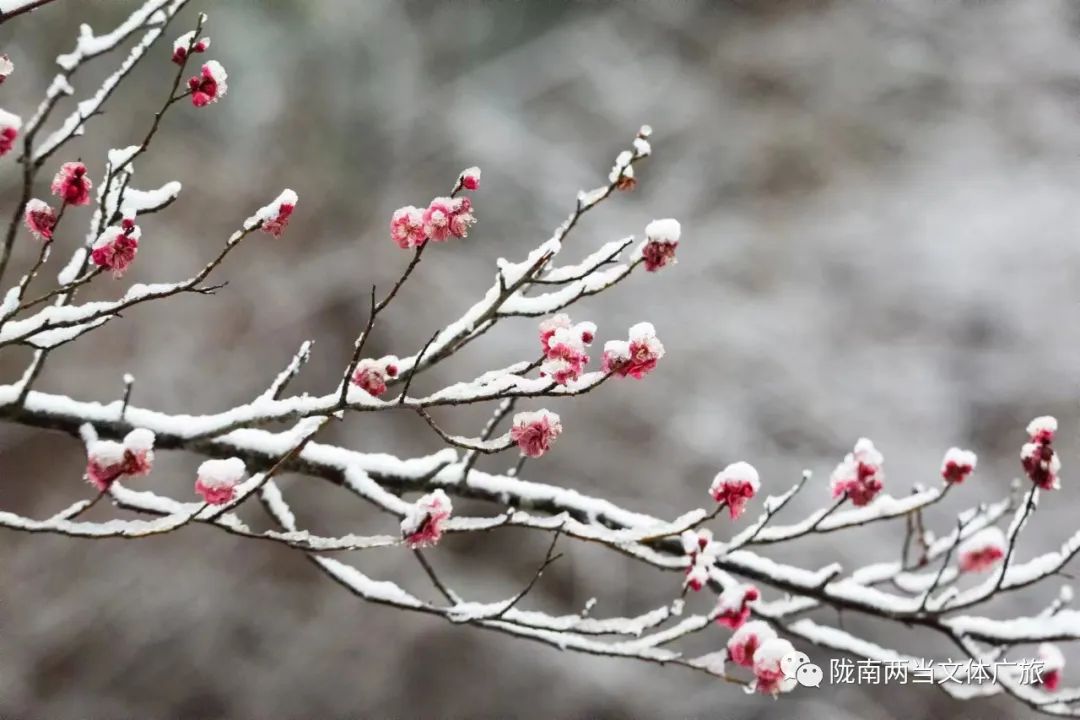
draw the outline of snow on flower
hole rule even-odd
[[[276,238],[281,236],[287,226],[292,213],[298,203],[298,197],[294,190],[286,189],[276,198],[274,202],[260,209],[258,217],[262,222],[261,229]]]
[[[67,205],[87,205],[90,201],[90,191],[93,185],[87,174],[87,167],[81,162],[67,162],[62,165],[51,183],[51,191],[55,196],[60,197]]]
[[[846,494],[855,506],[866,506],[883,488],[884,473],[882,467],[884,458],[868,438],[861,438],[855,445],[853,453],[849,453],[833,472],[830,480],[833,497],[840,497]]]
[[[942,465],[941,474],[945,481],[949,483],[960,484],[973,472],[976,466],[977,457],[974,452],[955,447],[951,447],[945,454]]]
[[[676,263],[675,254],[681,234],[681,227],[679,222],[671,217],[666,219],[654,220],[647,225],[645,230],[646,238],[640,252],[647,271],[654,272],[670,264]]]
[[[1059,457],[1052,446],[1057,427],[1057,420],[1049,415],[1034,419],[1028,426],[1027,431],[1031,439],[1021,447],[1021,461],[1024,471],[1035,485],[1041,489],[1047,490],[1058,489],[1060,485],[1059,475],[1061,464]]]
[[[629,376],[639,380],[653,370],[665,352],[664,347],[656,336],[654,327],[649,322],[642,322],[631,327],[629,333],[629,341],[610,341],[605,344],[602,368],[604,372],[608,372],[625,377]]]
[[[782,659],[791,653],[795,652],[795,648],[788,640],[776,637],[765,641],[758,647],[754,654],[752,667],[755,677],[755,688],[758,692],[775,695],[781,692],[786,692],[795,687],[796,683],[794,679],[785,677],[781,664]]]
[[[510,437],[518,446],[523,456],[534,458],[539,458],[549,450],[553,442],[562,433],[562,428],[558,414],[542,409],[534,412],[524,412],[518,413],[514,416],[510,433]]]
[[[760,486],[759,475],[755,468],[748,463],[740,461],[730,464],[715,476],[710,488],[710,493],[714,500],[726,503],[731,518],[736,519],[741,515],[747,502],[754,497]]]
[[[202,463],[197,470],[197,477],[194,487],[195,492],[203,497],[204,501],[212,505],[222,505],[231,502],[235,496],[235,488],[243,479],[246,472],[245,463],[239,458],[233,458],[208,460]]]
[[[195,35],[195,31],[189,31],[176,39],[173,44],[172,62],[182,65],[187,57],[189,45],[192,53],[203,53],[209,48],[211,42],[209,37],[204,37],[193,43]]]
[[[460,186],[468,190],[473,191],[478,190],[481,176],[481,168],[474,166],[463,171],[459,178],[459,182]]]
[[[221,64],[215,60],[210,60],[202,66],[200,75],[188,79],[188,86],[191,93],[192,103],[195,107],[203,107],[209,104],[216,102],[227,93],[227,73]]]
[[[111,226],[105,229],[92,246],[91,261],[100,268],[110,270],[116,278],[121,277],[133,261],[137,252],[141,230],[134,222],[134,212],[127,211],[120,226]]]
[[[56,213],[51,206],[39,199],[34,198],[27,202],[24,215],[25,224],[32,234],[39,240],[52,240],[53,232],[57,219]]]
[[[716,609],[718,613],[716,622],[736,630],[749,618],[751,611],[749,605],[760,597],[759,592],[755,586],[744,584],[736,584],[726,588],[719,597]]]
[[[1065,663],[1065,659],[1061,651],[1056,645],[1049,643],[1043,643],[1038,646],[1038,653],[1039,659],[1043,663],[1041,673],[1041,685],[1045,690],[1053,692],[1059,688]]]
[[[991,526],[978,531],[959,545],[958,550],[958,562],[961,572],[982,572],[991,568],[1004,557],[1006,549],[1006,539],[999,527]]]
[[[765,622],[758,620],[754,620],[745,623],[732,634],[727,643],[727,648],[730,659],[738,664],[749,668],[753,667],[755,653],[764,643],[777,638],[776,632]]]
[[[421,246],[426,242],[427,236],[424,227],[424,211],[410,205],[401,207],[394,211],[390,225],[390,233],[393,240],[402,248],[413,248]]]
[[[13,147],[19,131],[21,129],[22,121],[20,117],[12,113],[0,109],[0,156],[7,154]]]
[[[681,545],[688,556],[688,563],[684,585],[696,592],[701,590],[708,581],[709,577],[709,569],[719,554],[722,546],[713,540],[713,534],[710,530],[703,528],[696,530],[686,530],[680,536]]]
[[[615,164],[609,174],[608,178],[617,190],[632,190],[636,185],[636,181],[634,177],[634,169],[631,163],[634,157],[633,153],[629,151],[623,151],[617,156]]]
[[[142,428],[130,431],[121,442],[97,440],[89,444],[87,450],[88,459],[86,473],[86,479],[100,491],[104,492],[118,479],[125,476],[134,477],[148,475],[152,469],[154,456],[153,449],[155,437],[153,432]]]
[[[0,85],[14,72],[14,65],[7,54],[2,54],[0,57]]]
[[[541,322],[539,326],[540,340],[546,359],[540,370],[541,374],[551,378],[557,383],[563,385],[580,377],[590,359],[585,349],[595,336],[596,328],[594,323],[584,322],[574,325],[568,315],[560,313]]]
[[[439,197],[433,199],[422,215],[423,228],[426,238],[438,242],[444,242],[452,236],[459,238],[466,238],[469,227],[476,221],[472,211],[471,200],[467,197],[457,198]]]
[[[442,489],[438,489],[421,497],[409,508],[400,525],[402,536],[409,547],[417,548],[436,544],[441,538],[445,523],[452,513],[452,505],[449,498]]]
[[[387,378],[395,378],[398,373],[398,358],[394,356],[386,356],[380,359],[364,359],[359,362],[352,377],[352,383],[374,397],[380,396],[387,391]]]

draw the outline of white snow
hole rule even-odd
[[[671,218],[654,220],[647,225],[645,229],[645,234],[648,239],[661,242],[676,242],[680,239],[681,233],[681,226],[678,220]]]
[[[204,484],[211,487],[232,487],[240,483],[246,471],[245,464],[241,459],[234,457],[226,459],[214,459],[203,462],[199,467],[197,473],[199,480]]]

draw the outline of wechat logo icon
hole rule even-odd
[[[780,667],[785,677],[789,680],[793,680],[805,687],[819,687],[823,679],[823,672],[821,667],[811,662],[807,654],[797,651],[784,655],[780,662]]]

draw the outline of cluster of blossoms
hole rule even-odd
[[[753,498],[760,487],[759,475],[755,468],[748,463],[740,461],[729,465],[716,475],[710,487],[710,494],[715,501],[725,503],[732,519],[737,519],[743,512],[748,501]]]
[[[134,221],[135,212],[127,208],[123,213],[123,218],[120,225],[107,227],[93,244],[91,250],[91,260],[97,267],[111,271],[116,278],[120,278],[134,260],[137,252],[141,231]]]
[[[194,489],[208,504],[221,505],[231,502],[235,498],[236,487],[243,479],[246,473],[246,468],[244,463],[240,458],[234,458],[209,460],[202,463],[197,470],[197,476]]]
[[[1021,460],[1024,471],[1036,486],[1044,490],[1051,490],[1060,488],[1059,474],[1061,466],[1060,460],[1052,445],[1057,428],[1057,420],[1050,416],[1034,418],[1028,426],[1029,442],[1025,443],[1021,450]]]
[[[538,411],[517,413],[514,417],[510,431],[510,437],[519,448],[522,455],[532,458],[539,458],[549,450],[553,442],[562,433],[562,427],[559,415],[544,409]]]
[[[422,247],[428,240],[445,243],[450,237],[467,238],[469,228],[476,222],[470,197],[436,197],[423,209],[410,205],[401,207],[394,211],[390,224],[390,236],[402,249]],[[470,167],[459,175],[455,190],[478,190],[482,171],[477,167]]]
[[[955,447],[951,447],[946,453],[942,462],[941,475],[946,482],[952,484],[961,484],[974,470],[978,459],[974,452]]]
[[[452,505],[449,498],[442,489],[438,489],[422,496],[409,508],[400,525],[402,537],[407,545],[414,549],[436,544],[441,538],[446,523],[452,512]]]
[[[174,41],[173,50],[172,61],[178,65],[182,65],[188,57],[189,47],[191,53],[204,53],[210,46],[210,37],[201,37],[198,41],[194,41],[196,32],[193,30],[180,36]]]
[[[654,220],[647,225],[645,230],[646,238],[639,250],[640,256],[644,263],[646,270],[650,272],[655,272],[664,267],[677,262],[675,255],[681,233],[680,223],[673,218]]]
[[[359,362],[352,377],[352,383],[373,397],[379,397],[387,391],[387,379],[397,377],[399,370],[397,356],[386,356],[380,359],[364,359]]]
[[[696,592],[701,590],[709,580],[709,569],[722,551],[722,545],[713,539],[713,533],[707,529],[687,530],[680,535],[681,543],[684,551],[688,556],[688,562],[684,586]]]
[[[119,478],[127,476],[134,477],[148,475],[152,468],[154,457],[153,449],[155,440],[154,432],[144,429],[135,429],[128,433],[121,442],[105,440],[97,440],[88,444],[86,478],[99,491],[104,492]]]
[[[831,476],[830,481],[833,497],[840,497],[846,495],[855,506],[864,506],[871,502],[883,487],[884,474],[882,468],[884,458],[868,438],[861,438],[857,442],[852,453],[847,454],[844,460],[836,467]]]
[[[54,209],[44,201],[35,198],[28,201],[25,209],[24,220],[28,229],[38,240],[49,241],[53,239],[53,233],[57,220],[57,215]]]
[[[640,379],[653,370],[666,351],[656,335],[655,330],[651,323],[643,322],[630,327],[628,341],[609,341],[605,343],[602,366],[603,372]]]
[[[752,621],[744,624],[733,633],[727,644],[728,657],[734,662],[753,671],[755,678],[754,687],[758,692],[774,695],[792,690],[798,682],[791,676],[791,668],[784,669],[783,665],[784,659],[796,656],[797,662],[806,657],[797,652],[792,644],[787,640],[779,637],[769,625],[762,621]]]
[[[22,121],[20,117],[4,110],[0,110],[0,157],[11,151],[22,125]]]
[[[992,526],[981,529],[968,538],[958,546],[958,567],[963,572],[983,572],[991,568],[1006,555],[1006,539],[1000,528]]]
[[[88,176],[86,166],[81,162],[65,162],[55,175],[51,184],[51,193],[60,198],[64,204],[78,206],[90,204],[90,192],[93,184]]]
[[[558,384],[565,385],[571,381],[579,379],[590,359],[586,350],[595,337],[596,327],[594,323],[588,321],[574,324],[568,315],[560,313],[541,322],[539,326],[539,337],[545,359],[540,369],[541,374],[550,378]]]
[[[227,82],[228,75],[222,65],[217,60],[210,60],[203,64],[199,75],[191,77],[188,81],[188,86],[193,106],[200,107],[216,102],[226,94],[228,89]]]

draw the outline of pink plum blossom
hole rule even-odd
[[[197,478],[194,486],[195,492],[202,496],[205,502],[212,505],[221,505],[229,503],[235,498],[236,487],[243,479],[246,472],[245,464],[240,458],[234,458],[209,460],[202,463],[197,470]]]
[[[114,277],[121,277],[134,260],[137,252],[141,233],[140,228],[134,224],[133,217],[125,217],[120,226],[109,226],[92,245],[91,260],[98,267],[112,271]]]
[[[718,599],[716,622],[736,630],[749,618],[751,611],[749,604],[759,599],[760,594],[757,588],[751,585],[741,584],[736,584],[725,588]]]
[[[628,341],[610,341],[605,344],[602,368],[604,372],[609,372],[624,377],[642,378],[654,369],[664,354],[664,347],[656,336],[654,327],[649,323],[643,321],[630,328]]]
[[[117,480],[122,477],[135,477],[148,475],[152,471],[154,456],[153,448],[155,439],[154,433],[145,429],[136,429],[129,432],[121,442],[97,440],[89,444],[87,450],[87,459],[86,479],[100,491],[105,492]]]
[[[676,263],[675,254],[681,233],[681,226],[677,220],[670,218],[650,222],[646,227],[646,239],[640,250],[641,257],[648,272],[655,272],[668,265]]]
[[[865,506],[882,490],[884,478],[882,454],[876,450],[872,442],[866,438],[861,438],[855,445],[853,452],[848,454],[833,472],[830,480],[833,497],[840,497],[846,494],[855,506]]]
[[[978,459],[974,452],[955,447],[951,447],[946,453],[942,462],[941,475],[946,482],[952,484],[961,484],[974,470]]]
[[[553,442],[562,433],[562,428],[558,414],[542,409],[534,412],[523,412],[515,414],[510,432],[510,437],[519,447],[522,455],[533,458],[539,458],[549,450]]]
[[[1004,557],[1006,549],[1006,539],[999,527],[991,526],[982,529],[963,541],[957,548],[959,569],[963,572],[983,572],[990,569]]]
[[[386,379],[396,377],[398,373],[398,358],[394,356],[386,356],[378,360],[370,359],[364,359],[359,362],[352,377],[352,383],[374,397],[379,397],[387,391]]]
[[[188,79],[188,86],[191,93],[192,103],[194,107],[203,107],[209,104],[216,102],[227,93],[227,73],[221,64],[215,60],[211,60],[202,65],[200,75]]]
[[[187,57],[189,45],[192,53],[203,53],[209,48],[211,42],[209,37],[204,37],[194,42],[195,31],[189,31],[176,39],[173,44],[172,62],[182,65]]]
[[[432,492],[420,497],[409,509],[401,523],[402,536],[409,547],[416,548],[437,544],[443,533],[445,525],[452,512],[452,505],[449,498],[442,489],[437,489]]]
[[[11,151],[22,125],[22,121],[20,117],[12,113],[0,109],[0,157]]]
[[[1031,440],[1021,447],[1021,461],[1024,471],[1036,486],[1044,490],[1052,490],[1060,488],[1060,479],[1059,474],[1061,467],[1060,458],[1052,446],[1057,427],[1057,420],[1049,415],[1034,419],[1028,426],[1027,431]]]
[[[755,653],[762,644],[777,637],[776,632],[765,622],[758,620],[754,620],[745,623],[734,632],[727,642],[727,649],[731,660],[740,665],[749,668],[753,667]]]
[[[791,690],[795,686],[796,681],[785,676],[781,664],[782,659],[791,653],[795,652],[795,648],[788,640],[776,637],[765,641],[754,651],[752,668],[755,676],[755,689],[760,693],[773,695]]]
[[[463,171],[460,176],[459,183],[462,188],[472,191],[479,189],[481,173],[481,168],[474,166]]]
[[[54,177],[51,186],[51,192],[62,199],[66,204],[78,206],[89,204],[92,184],[87,174],[87,167],[81,162],[76,161],[64,163]]]
[[[741,515],[747,502],[754,497],[760,486],[759,475],[753,466],[745,462],[737,462],[729,465],[716,475],[710,488],[710,493],[714,500],[726,503],[731,518],[736,519]]]
[[[409,205],[397,209],[393,214],[390,226],[390,233],[393,240],[402,248],[413,248],[421,246],[426,242],[427,236],[424,227],[424,212],[414,206]]]
[[[35,198],[28,202],[25,209],[24,220],[27,227],[37,239],[47,241],[53,239],[53,230],[57,221],[57,215],[53,208],[43,201]]]

